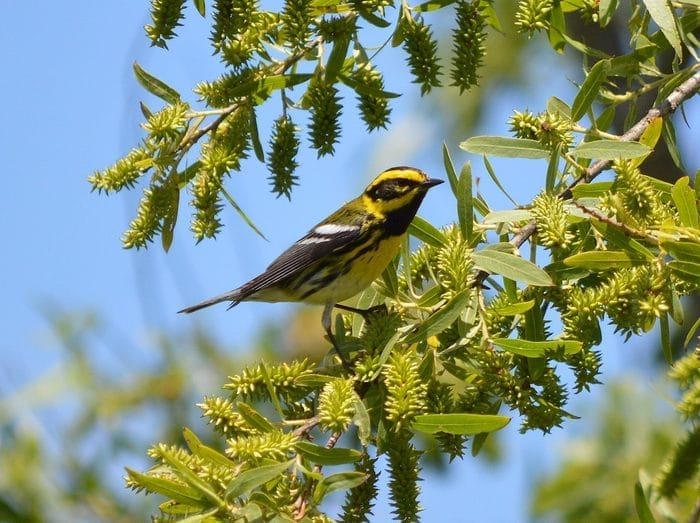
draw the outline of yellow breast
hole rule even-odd
[[[347,260],[345,267],[335,267],[338,276],[316,292],[306,297],[304,301],[317,304],[338,303],[354,296],[369,286],[374,280],[378,278],[390,262],[396,255],[400,248],[403,236],[392,236],[375,243],[371,248],[367,245],[360,246],[354,253],[342,258]]]

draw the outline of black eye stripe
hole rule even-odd
[[[372,188],[368,191],[371,198],[376,199],[387,200],[402,196],[420,184],[414,180],[402,178],[398,178],[396,179],[384,180]]]

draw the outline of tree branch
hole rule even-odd
[[[620,137],[620,141],[634,141],[639,139],[643,133],[656,118],[667,116],[672,113],[685,101],[700,91],[700,64],[695,64],[693,68],[695,73],[675,89],[663,102],[649,110],[645,116]],[[573,188],[582,183],[589,183],[611,165],[611,160],[599,160],[589,167],[558,196],[565,201],[573,196]],[[518,248],[527,241],[537,229],[537,222],[533,219],[518,231],[510,241]],[[481,285],[490,274],[484,271],[480,271],[475,280],[475,285]]]

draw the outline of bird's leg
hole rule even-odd
[[[371,316],[377,313],[382,313],[386,315],[388,313],[388,309],[384,303],[365,309],[360,309],[340,304],[335,304],[334,306],[339,309],[358,314],[362,316],[365,321],[368,321]]]
[[[327,304],[324,308],[322,316],[322,324],[325,331],[335,350],[340,358],[343,365],[346,369],[352,369],[349,362],[341,351],[337,344],[336,340],[331,328],[332,322],[332,315],[334,304]]]

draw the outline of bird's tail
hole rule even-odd
[[[237,304],[241,300],[240,291],[236,289],[214,297],[189,307],[183,309],[177,312],[180,313],[191,313],[210,306],[216,304],[227,301],[231,302],[230,308]]]

